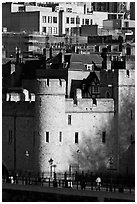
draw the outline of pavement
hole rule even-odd
[[[42,185],[31,185],[15,184],[3,183],[2,185],[2,189],[5,190],[14,190],[27,191],[36,192],[51,193],[61,195],[79,196],[92,197],[97,197],[99,202],[104,202],[105,199],[112,200],[110,199],[115,200],[113,199],[120,201],[129,201],[134,202],[135,200],[135,192],[129,193],[129,191],[125,191],[124,193],[117,192],[119,191],[113,192],[106,192],[106,190],[105,188],[101,188],[101,191],[91,190],[91,188],[90,187],[86,187],[86,190],[76,189],[76,185],[72,188],[54,187],[46,185],[40,186]]]

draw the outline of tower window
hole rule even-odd
[[[12,142],[12,130],[9,130],[9,132],[8,143],[11,144]]]
[[[126,70],[126,73],[129,78],[129,70]]]
[[[49,143],[49,132],[46,132],[45,137],[45,142],[48,143]]]
[[[68,125],[71,125],[71,115],[68,115]]]
[[[59,132],[59,142],[62,142],[62,132]]]
[[[104,130],[102,133],[102,143],[105,143],[106,141],[106,132]]]
[[[75,143],[78,144],[78,132],[75,132]]]
[[[47,79],[47,86],[49,86],[49,79]]]

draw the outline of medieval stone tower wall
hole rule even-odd
[[[50,166],[49,161],[51,157],[53,160],[53,166],[55,163],[56,167],[56,170],[60,169],[62,164],[63,147],[60,143],[61,137],[65,127],[65,81],[62,79],[37,79],[36,86],[36,91],[35,112],[35,141],[36,139],[35,148],[35,170],[39,172],[49,171]]]

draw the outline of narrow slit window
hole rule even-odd
[[[49,132],[46,132],[45,137],[45,142],[48,143],[49,143]]]
[[[47,86],[49,86],[49,79],[47,79]]]
[[[62,142],[62,132],[59,132],[59,142]]]
[[[71,125],[71,115],[68,115],[68,125]]]
[[[12,130],[9,130],[9,132],[8,143],[11,144],[12,142]]]
[[[131,109],[130,113],[131,117],[131,121],[133,118],[133,113]]]
[[[75,144],[78,144],[78,132],[75,132]]]
[[[106,132],[104,130],[102,133],[102,143],[106,143]]]

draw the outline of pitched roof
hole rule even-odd
[[[71,62],[81,62],[83,64],[91,64],[92,62],[92,61],[96,64],[101,64],[102,62],[102,57],[97,54],[74,54],[76,53],[72,54],[71,58]]]
[[[102,64],[102,57],[97,54],[78,54],[74,53],[71,55],[70,64],[70,69],[79,70],[79,69],[86,70],[86,69],[84,65],[85,64],[92,64],[94,62],[96,65],[101,64]]]

